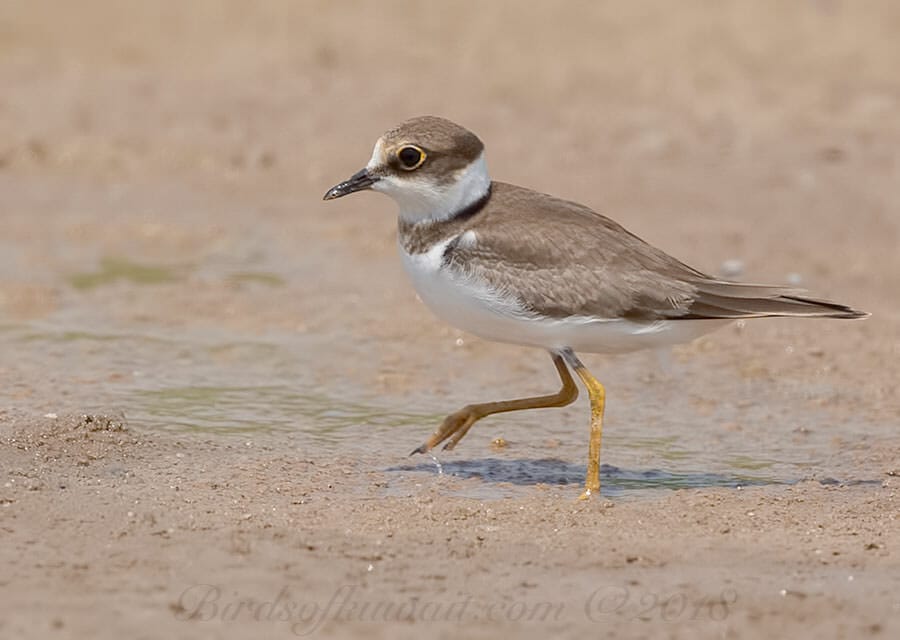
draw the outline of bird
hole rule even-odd
[[[621,353],[687,342],[741,318],[790,317],[858,319],[870,315],[840,303],[810,297],[802,290],[784,286],[727,281],[698,271],[638,237],[613,220],[584,205],[490,178],[482,140],[468,129],[438,116],[414,117],[387,131],[377,140],[367,166],[325,192],[324,201],[369,189],[386,194],[398,204],[398,247],[402,262],[420,299],[439,317],[457,328],[487,340],[539,348],[549,353],[562,384],[558,392],[540,396],[470,404],[448,415],[429,438],[410,454],[424,453],[443,443],[446,450],[454,449],[477,421],[497,413],[570,405],[580,392],[569,370],[575,373],[588,393],[591,411],[587,469],[582,500],[600,492],[600,453],[606,394],[603,384],[585,367],[577,353]]]

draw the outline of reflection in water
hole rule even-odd
[[[170,429],[234,434],[240,433],[306,430],[313,440],[334,443],[341,439],[341,430],[362,425],[385,428],[427,424],[436,420],[438,416],[415,413],[402,413],[390,407],[380,407],[353,401],[341,400],[322,394],[303,393],[292,387],[280,386],[238,387],[216,387],[188,386],[136,392],[130,405],[129,422],[154,429]]]
[[[440,463],[444,474],[461,478],[478,478],[489,483],[508,483],[516,485],[532,485],[539,484],[580,486],[584,481],[586,466],[552,458],[530,459],[509,459],[486,458],[482,459]],[[646,470],[625,469],[603,463],[601,467],[602,494],[606,496],[619,496],[628,491],[655,489],[681,489],[707,487],[723,487],[734,488],[751,485],[778,484],[783,482],[773,477],[756,477],[739,474],[700,472],[675,472],[656,469]],[[390,467],[388,471],[436,474],[436,468],[433,462]]]

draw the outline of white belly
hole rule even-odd
[[[579,316],[563,319],[554,319],[535,315],[524,309],[513,299],[489,288],[486,283],[441,267],[443,251],[452,238],[421,254],[409,254],[400,246],[400,252],[404,267],[421,299],[436,315],[455,327],[488,340],[558,350],[566,347],[586,353],[619,353],[648,348],[655,348],[688,341],[728,324],[730,320],[682,320],[641,323],[623,319],[601,319]]]

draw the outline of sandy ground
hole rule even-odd
[[[520,4],[272,2],[261,3],[5,2],[0,7],[0,623],[1,637],[412,637],[581,636],[694,638],[895,637],[900,629],[900,431],[900,304],[900,88],[896,73],[900,11],[891,2],[703,3],[548,3],[525,11]],[[737,258],[747,280],[792,281],[873,313],[865,323],[757,321],[674,350],[674,367],[661,372],[654,355],[585,359],[611,391],[606,461],[621,465],[631,423],[668,430],[697,462],[713,464],[739,443],[753,453],[808,447],[817,463],[766,483],[610,493],[590,503],[575,502],[584,458],[586,406],[478,426],[449,461],[458,471],[490,458],[501,471],[442,475],[402,456],[433,428],[421,420],[477,398],[545,392],[553,381],[544,354],[477,341],[440,324],[416,301],[397,264],[392,203],[369,194],[323,205],[323,191],[363,165],[382,129],[422,112],[444,115],[471,127],[487,142],[494,177],[588,203],[698,268],[712,271]],[[164,384],[243,386],[280,381],[324,400],[279,430],[190,430],[152,422],[134,400]],[[382,422],[363,420],[329,445],[311,437],[345,401],[379,407]],[[629,468],[655,469],[686,462],[651,451],[627,460]],[[263,402],[239,415],[258,427],[271,419]],[[510,440],[508,452],[489,448],[495,434]],[[611,489],[622,486],[616,467],[607,467]],[[546,458],[530,476],[514,471]]]

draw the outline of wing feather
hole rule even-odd
[[[449,265],[479,279],[502,294],[514,297],[525,310],[545,317],[558,318],[575,315],[652,321],[662,319],[731,319],[766,316],[798,316],[856,318],[868,315],[838,303],[805,297],[802,290],[775,285],[737,283],[716,279],[692,268],[637,237],[612,220],[584,206],[503,183],[494,183],[489,207],[469,221],[461,232],[474,231],[474,239],[450,245],[443,258]]]

